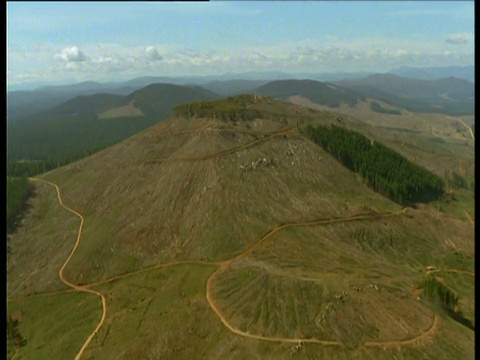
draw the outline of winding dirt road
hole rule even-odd
[[[448,116],[447,117],[447,118],[452,120],[457,121],[460,123],[469,130],[471,136],[473,141],[475,141],[475,137],[472,128],[466,124],[463,120],[459,118],[455,118]]]
[[[231,325],[221,312],[214,300],[212,294],[212,284],[214,279],[228,268],[231,263],[247,256],[263,244],[276,233],[289,227],[302,226],[312,226],[336,223],[375,219],[401,215],[406,213],[407,207],[395,213],[386,213],[382,214],[378,213],[353,216],[342,218],[319,219],[310,221],[286,223],[278,226],[272,229],[266,233],[250,246],[239,254],[230,259],[218,262],[192,261],[177,261],[165,264],[156,265],[128,273],[115,276],[104,281],[79,286],[68,281],[64,275],[64,271],[79,245],[85,220],[81,214],[65,205],[62,199],[59,187],[55,184],[46,180],[36,179],[30,179],[33,181],[37,181],[45,183],[55,187],[60,205],[73,214],[81,220],[75,245],[59,272],[59,279],[75,291],[91,293],[101,298],[103,310],[102,316],[94,331],[89,336],[76,356],[74,360],[79,360],[105,321],[107,309],[105,296],[100,292],[90,289],[90,287],[120,279],[153,269],[185,264],[196,264],[208,266],[218,266],[218,269],[209,277],[206,287],[206,295],[208,303],[225,327],[235,334],[252,339],[275,342],[298,344],[299,342],[306,343],[313,343],[328,346],[344,347],[343,343],[339,341],[333,341],[310,338],[291,338],[269,337],[247,333],[240,330]],[[365,342],[364,347],[396,347],[414,344],[422,341],[434,333],[440,324],[440,319],[435,316],[431,327],[421,334],[413,338],[399,341],[371,342]]]
[[[262,142],[266,141],[275,137],[295,134],[295,128],[288,128],[267,136],[250,142],[243,145],[238,146],[203,156],[199,157],[191,158],[178,158],[154,159],[146,161],[145,164],[149,164],[167,162],[183,161],[190,162],[203,161],[233,153],[252,147]]]
[[[228,268],[231,263],[249,255],[276,233],[289,227],[302,226],[310,226],[382,218],[404,214],[407,208],[395,213],[379,213],[353,216],[342,218],[319,219],[310,221],[286,223],[273,228],[242,252],[227,260],[216,262],[192,261],[179,261],[152,266],[129,273],[118,275],[106,280],[81,286],[71,283],[64,275],[64,271],[77,249],[80,241],[85,220],[81,214],[65,205],[62,199],[59,187],[53,183],[39,178],[30,178],[31,181],[42,182],[52,186],[56,189],[58,201],[62,207],[80,219],[80,224],[75,245],[59,271],[60,280],[75,291],[90,293],[98,296],[101,300],[103,312],[100,320],[95,329],[89,336],[77,354],[74,360],[79,360],[90,343],[105,322],[107,311],[106,299],[103,294],[89,288],[91,287],[127,277],[141,272],[164,267],[185,264],[198,264],[208,266],[214,265],[219,267],[209,278],[206,285],[206,296],[208,303],[225,327],[233,333],[248,338],[273,342],[292,343],[314,343],[323,345],[345,347],[341,341],[332,341],[310,338],[291,338],[269,337],[247,333],[240,330],[231,325],[223,315],[214,300],[212,294],[212,284],[214,279]],[[295,128],[288,128],[259,139],[255,140],[246,144],[201,157],[185,159],[154,159],[146,163],[152,163],[168,161],[202,161],[229,154],[249,148],[277,136],[296,134]],[[424,340],[433,334],[439,326],[440,320],[435,314],[431,327],[421,334],[411,339],[396,341],[374,342],[365,342],[364,347],[396,347],[415,344]]]
[[[34,178],[28,178],[32,181],[42,182],[55,187],[59,203],[63,208],[77,216],[81,220],[77,236],[76,242],[68,257],[59,271],[59,277],[62,282],[76,291],[90,293],[100,297],[103,309],[101,318],[97,326],[87,339],[77,354],[74,360],[79,360],[86,349],[105,321],[107,311],[106,300],[105,296],[101,293],[87,288],[84,286],[79,286],[68,281],[64,276],[64,271],[75,252],[80,242],[84,223],[84,218],[81,214],[65,205],[62,199],[59,187],[53,183],[45,180]]]
[[[467,275],[471,275],[469,276],[475,277],[475,273],[462,270],[452,269],[436,269],[432,270],[427,270],[427,274],[429,274],[437,272],[446,272],[446,273],[450,272],[462,274]]]
[[[312,343],[330,346],[344,347],[343,343],[339,341],[332,341],[313,338],[286,338],[262,336],[249,333],[240,330],[231,325],[221,312],[214,300],[212,294],[212,288],[213,280],[219,275],[226,270],[233,261],[243,258],[249,255],[269,238],[276,233],[289,227],[302,226],[311,226],[354,221],[374,219],[396,216],[404,214],[407,209],[406,207],[400,211],[395,213],[374,214],[353,216],[344,218],[322,219],[304,222],[288,223],[279,226],[270,230],[257,241],[241,253],[228,260],[222,262],[217,270],[208,278],[206,293],[207,300],[211,307],[225,327],[235,334],[245,337],[253,339],[275,342],[290,343]],[[381,347],[385,348],[398,347],[412,345],[423,342],[434,334],[440,324],[440,318],[434,314],[432,325],[429,328],[419,335],[409,339],[395,341],[367,342],[363,343],[365,347]]]

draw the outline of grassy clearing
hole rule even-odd
[[[315,317],[324,301],[322,287],[319,283],[300,281],[294,278],[285,279],[281,276],[272,274],[261,268],[249,267],[230,271],[220,276],[214,283],[214,295],[227,316],[236,327],[243,331],[247,331],[253,334],[268,336],[279,336],[285,338],[308,337],[321,337],[327,336],[315,326]]]
[[[462,220],[466,220],[467,216],[465,212],[467,211],[474,222],[475,216],[475,195],[474,191],[466,189],[455,189],[453,195],[453,199],[449,201],[444,200],[438,202],[434,204],[439,210],[454,217]]]
[[[146,271],[123,279],[96,286],[95,289],[107,294],[108,312],[105,324],[85,354],[85,358],[120,359],[169,359],[208,358],[207,354],[223,344],[218,344],[219,337],[225,336],[222,326],[208,306],[205,293],[207,279],[215,270],[216,266],[186,265],[179,265]]]
[[[76,293],[67,293],[58,295],[42,296],[36,296],[8,303],[8,314],[19,321],[19,329],[22,335],[26,340],[26,345],[22,347],[16,359],[51,359],[74,358],[87,338],[94,329],[101,317],[102,311],[101,303],[98,297],[90,294]]]

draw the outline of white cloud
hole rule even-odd
[[[447,36],[445,40],[448,44],[455,44],[453,45],[465,44],[468,42],[468,38],[467,35],[463,34],[452,34],[448,36]]]
[[[147,46],[149,47],[146,47],[145,51],[147,58],[151,60],[152,61],[159,61],[163,59],[163,58],[158,52],[155,47],[151,46]]]
[[[394,67],[403,66],[424,66],[473,65],[474,55],[473,34],[463,33],[449,34],[448,37],[458,38],[467,37],[468,45],[457,45],[453,48],[446,41],[447,36],[433,42],[422,36],[407,40],[378,37],[374,38],[364,38],[351,41],[341,40],[334,37],[299,41],[266,46],[234,46],[215,49],[187,48],[172,44],[157,44],[153,43],[148,46],[124,46],[113,43],[80,44],[81,46],[60,47],[55,44],[47,44],[28,47],[22,44],[10,43],[7,48],[7,77],[10,84],[31,80],[46,81],[62,81],[67,78],[77,81],[93,80],[100,81],[121,81],[139,76],[150,75],[163,76],[204,75],[228,72],[260,71],[311,72],[358,71],[387,71]],[[52,53],[57,54],[52,59]]]
[[[80,49],[76,46],[66,48],[62,49],[60,53],[55,55],[55,59],[63,61],[68,62],[82,62],[86,60],[85,56]]]

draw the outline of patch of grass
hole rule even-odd
[[[473,221],[475,217],[475,196],[474,191],[467,189],[454,189],[453,192],[452,199],[450,200],[445,199],[439,202],[439,204],[441,211],[462,220],[468,221],[465,211],[468,211]]]
[[[77,293],[65,293],[48,296],[36,296],[8,303],[8,314],[19,321],[19,329],[26,341],[19,353],[17,359],[49,359],[74,358],[90,334],[96,327],[101,317],[102,311],[101,301],[98,297],[91,294]]]
[[[417,285],[423,289],[422,295],[427,299],[436,305],[447,311],[453,311],[456,306],[458,302],[458,297],[449,289],[444,285],[436,280],[435,276],[429,276],[422,281]]]
[[[397,115],[401,115],[401,110],[387,109],[381,106],[378,102],[373,101],[371,102],[370,103],[370,107],[372,111],[384,114]]]
[[[323,290],[321,284],[309,281],[300,281],[293,278],[286,278],[279,275],[273,275],[264,269],[251,267],[227,271],[215,279],[213,288],[215,297],[220,305],[222,310],[237,328],[256,334],[261,334],[265,336],[280,336],[286,338],[301,336],[308,337],[321,337],[325,336],[315,325],[315,315],[323,302]],[[252,318],[251,314],[258,314]]]
[[[98,334],[98,343],[87,349],[85,356],[105,359],[158,358],[199,358],[216,346],[218,333],[223,338],[224,331],[220,322],[209,308],[205,294],[207,278],[215,271],[216,266],[179,265],[145,271],[132,276],[96,286],[95,289],[106,294],[108,303],[107,321]]]
[[[470,272],[474,272],[475,266],[475,256],[472,254],[467,254],[461,251],[451,251],[444,254],[441,260],[442,268],[447,269],[453,269]]]

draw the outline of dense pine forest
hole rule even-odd
[[[7,176],[18,177],[28,177],[47,172],[51,170],[74,161],[83,157],[76,157],[74,158],[65,158],[60,160],[52,159],[47,160],[43,161],[9,161],[7,164]]]
[[[164,118],[134,117],[127,117],[111,119],[98,119],[95,115],[87,114],[78,117],[72,116],[43,117],[23,119],[10,124],[7,129],[7,161],[34,160],[42,160],[54,159],[64,163],[67,158],[73,158],[77,159],[121,141],[153,125]]]
[[[31,188],[28,181],[27,177],[7,177],[7,233],[11,233],[14,229],[20,214],[24,210],[26,202],[30,193],[31,193]]]
[[[179,105],[173,108],[173,114],[177,117],[184,117],[188,118],[193,117],[202,117],[218,119],[225,121],[250,120],[266,115],[255,109],[248,108],[249,105],[259,100],[262,101],[268,101],[267,98],[246,94],[238,96],[214,101],[205,101]]]
[[[425,169],[411,162],[399,154],[381,144],[370,140],[362,134],[332,124],[331,126],[320,126],[316,128],[307,125],[306,132],[309,137],[341,162],[347,168],[360,174],[373,189],[396,202],[405,205],[417,202],[426,202],[437,199],[444,194],[444,185],[441,178]]]

